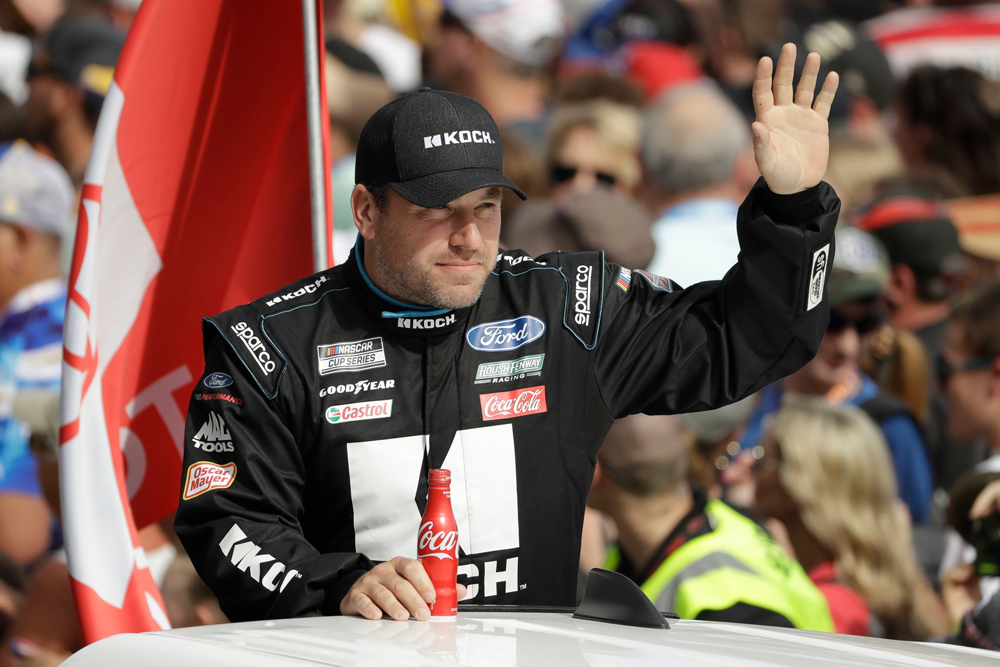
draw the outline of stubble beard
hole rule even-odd
[[[391,296],[407,303],[443,309],[460,309],[470,307],[478,301],[484,288],[486,279],[496,263],[495,257],[483,257],[485,250],[473,256],[487,266],[488,270],[474,287],[473,294],[460,295],[433,280],[430,268],[422,269],[407,257],[403,257],[395,249],[379,243],[367,244],[366,249],[380,278],[381,288]]]

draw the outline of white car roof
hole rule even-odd
[[[372,621],[354,617],[317,617],[207,626],[169,631],[118,635],[96,643],[80,651],[64,663],[67,667],[175,666],[250,667],[317,665],[390,667],[446,665],[465,665],[481,667],[545,666],[602,666],[625,667],[652,664],[682,667],[693,665],[905,665],[909,667],[1000,665],[1000,654],[950,645],[895,641],[718,622],[670,620],[670,629],[651,629],[573,618],[570,613],[460,612],[455,621],[433,622]]]

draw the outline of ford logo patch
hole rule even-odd
[[[205,386],[214,389],[226,387],[233,384],[233,378],[227,374],[215,372],[209,375],[203,381]]]
[[[469,344],[473,349],[488,352],[498,352],[516,349],[538,339],[545,333],[546,325],[539,319],[532,316],[523,316],[513,319],[486,323],[476,326],[469,330],[466,336]]]

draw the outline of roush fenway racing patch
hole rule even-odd
[[[480,399],[483,421],[506,419],[547,412],[547,408],[544,385],[517,390],[480,395]]]
[[[235,479],[236,471],[235,463],[220,465],[209,462],[198,462],[188,467],[182,499],[187,500],[193,498],[213,489],[228,488]]]

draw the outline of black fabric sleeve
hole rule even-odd
[[[602,398],[614,418],[640,412],[655,414],[691,412],[719,407],[740,399],[802,367],[815,355],[830,317],[824,281],[833,259],[833,235],[841,205],[833,189],[825,183],[796,195],[780,196],[770,192],[761,178],[739,208],[737,226],[741,249],[738,262],[721,281],[702,282],[684,289],[640,271],[632,272],[628,290],[621,289],[625,277],[618,266],[610,265],[605,273],[605,295],[599,341],[596,347],[595,376]]]
[[[373,563],[361,553],[319,553],[303,535],[305,485],[303,463],[295,440],[271,401],[264,397],[244,363],[213,326],[205,324],[206,368],[190,402],[186,426],[182,493],[174,526],[198,573],[218,598],[222,609],[231,621],[239,621],[339,613],[339,604],[349,588]],[[231,385],[216,389],[206,389],[204,378],[214,374],[230,377]],[[223,470],[215,486],[191,482],[191,475],[217,473]],[[229,484],[224,471],[235,465]],[[198,398],[226,394],[230,399]]]

